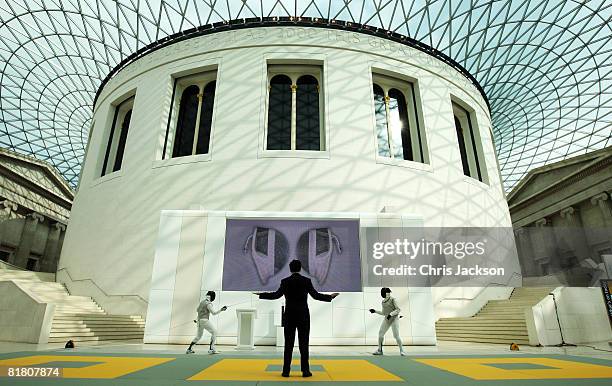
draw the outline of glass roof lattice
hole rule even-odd
[[[400,34],[434,48],[465,68],[481,85],[490,103],[495,143],[505,189],[510,190],[530,169],[612,145],[612,2],[604,0],[567,1],[555,0],[367,0],[87,0],[0,0],[0,146],[50,162],[72,186],[76,186],[85,151],[95,95],[104,78],[128,56],[165,37],[208,24],[246,18],[305,17],[356,23]]]

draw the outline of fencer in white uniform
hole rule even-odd
[[[394,337],[398,345],[402,356],[407,355],[403,349],[402,342],[399,331],[399,318],[400,308],[397,306],[396,301],[391,295],[391,290],[385,287],[381,289],[382,305],[382,310],[380,311],[373,309],[368,310],[372,313],[375,313],[384,317],[381,323],[378,336],[378,350],[373,353],[375,355],[383,355],[383,350],[384,336],[390,327]]]
[[[208,291],[203,301],[202,300],[197,308],[198,319],[197,320],[197,334],[192,341],[185,354],[192,354],[196,352],[191,349],[202,337],[204,329],[211,334],[211,338],[208,353],[211,354],[217,354],[215,346],[217,334],[216,330],[209,319],[210,315],[216,315],[223,311],[227,310],[227,306],[223,306],[218,310],[214,310],[212,303],[215,299],[216,295],[214,291]]]

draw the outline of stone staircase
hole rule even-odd
[[[529,341],[524,311],[536,304],[549,294],[555,288],[541,287],[523,287],[514,289],[508,300],[489,300],[482,309],[475,315],[471,317],[441,318],[436,323],[437,340],[507,344],[513,343],[528,345]]]
[[[49,338],[49,343],[65,342],[70,339],[76,342],[93,342],[113,340],[143,340],[145,320],[141,316],[123,315],[108,315],[91,297],[70,295],[63,284],[47,281],[43,281],[32,271],[0,270],[0,281],[11,280],[18,281],[23,288],[42,302],[54,303],[56,306]]]

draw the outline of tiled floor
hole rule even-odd
[[[0,377],[0,385],[136,385],[191,385],[200,383],[223,385],[280,385],[297,381],[305,381],[326,384],[337,382],[348,384],[378,385],[391,382],[402,385],[469,385],[488,386],[506,384],[515,386],[572,385],[580,386],[612,384],[612,348],[606,341],[594,344],[595,349],[586,346],[557,348],[553,347],[540,348],[524,346],[517,352],[512,352],[504,345],[442,342],[437,346],[406,346],[409,356],[400,357],[395,346],[387,346],[384,357],[371,356],[374,347],[354,346],[312,346],[311,351],[312,378],[303,379],[297,366],[290,379],[279,377],[282,349],[268,346],[258,347],[253,351],[237,351],[228,346],[219,346],[221,355],[206,355],[206,345],[198,346],[196,355],[184,355],[185,346],[169,345],[147,345],[137,342],[110,342],[67,350],[58,344],[36,345],[0,342],[0,372],[2,366],[62,367],[62,378],[28,378]],[[294,356],[294,365],[298,365],[298,352]]]

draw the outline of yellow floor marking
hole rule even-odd
[[[132,357],[115,357],[93,356],[63,356],[40,355],[36,356],[32,356],[0,360],[0,366],[22,366],[41,365],[52,362],[102,362],[79,368],[63,368],[63,377],[68,378],[89,378],[110,379],[115,378],[174,360],[174,358]]]
[[[292,371],[290,381],[402,381],[404,380],[365,360],[310,360],[311,365],[321,365],[325,371],[312,371],[313,377],[303,378],[300,371]],[[282,365],[282,360],[278,359],[223,359],[189,378],[188,380],[246,381],[285,381],[289,379],[281,377],[279,371],[265,371],[269,365]],[[299,365],[299,360],[294,360],[293,365]]]
[[[464,358],[442,359],[414,359],[417,361],[437,368],[451,372],[476,380],[500,380],[523,379],[561,379],[582,378],[586,379],[593,378],[612,378],[612,366],[606,366],[580,362],[547,358],[521,357],[514,357],[510,358]],[[526,363],[554,367],[550,369],[504,369],[493,367],[486,364],[514,364],[516,363]]]

